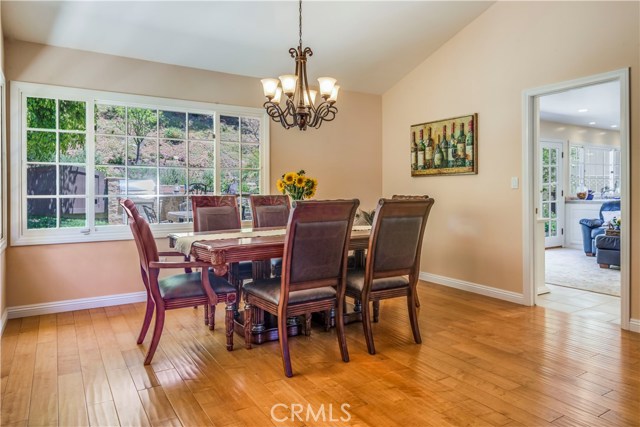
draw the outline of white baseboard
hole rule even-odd
[[[640,333],[640,319],[635,319],[631,318],[629,324],[629,329],[630,331]]]
[[[4,331],[8,318],[8,310],[9,309],[5,308],[0,317],[0,337]]]
[[[424,272],[420,272],[419,277],[422,280],[462,290],[490,297],[511,302],[522,305],[525,305],[524,294],[512,292],[470,282]]]
[[[71,311],[109,306],[133,303],[142,302],[146,301],[146,291],[123,294],[119,294],[100,297],[85,298],[70,300],[59,301],[47,303],[8,307],[6,311],[10,319]]]

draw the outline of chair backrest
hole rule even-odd
[[[388,199],[380,199],[377,207],[368,248],[366,264],[365,283],[374,278],[404,275],[413,275],[417,277],[419,270],[421,247],[426,224],[434,199],[417,196],[419,197]]]
[[[241,224],[238,205],[238,195],[219,195],[217,196],[191,196],[194,222],[194,231],[215,231],[241,228]]]
[[[286,226],[289,218],[290,210],[290,204],[289,197],[285,195],[251,195],[250,198],[254,228],[263,227],[271,227]]]
[[[282,268],[281,295],[280,302],[281,306],[287,304],[289,291],[308,289],[330,286],[338,286],[338,292],[344,295],[344,282],[346,278],[346,262],[349,240],[354,217],[359,201],[353,200],[297,201],[288,220]]]
[[[613,201],[604,202],[600,208],[599,215],[600,219],[604,221],[605,220],[604,216],[602,212],[605,211],[618,211],[618,213],[621,209],[619,200],[615,200]],[[618,217],[621,215],[617,215]]]
[[[148,277],[149,273],[149,263],[153,261],[158,261],[159,259],[156,243],[148,223],[140,214],[134,202],[129,199],[122,199],[118,201],[127,215],[129,225],[134,237],[136,244],[140,260],[140,265]]]

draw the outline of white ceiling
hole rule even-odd
[[[275,77],[293,72],[294,64],[287,51],[298,44],[298,1],[99,1],[10,1],[2,0],[2,23],[5,37],[13,39],[255,77]],[[304,1],[303,6],[303,45],[312,47],[314,54],[308,61],[308,76],[310,81],[325,75],[335,77],[343,89],[378,94],[383,93],[489,7],[493,2],[473,1]]]
[[[539,105],[541,119],[562,123],[611,130],[619,130],[620,122],[620,91],[619,82],[609,82],[580,88],[541,97]]]

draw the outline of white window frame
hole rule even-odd
[[[6,83],[4,75],[0,69],[0,254],[4,251],[7,245],[7,200],[7,189],[6,134]]]
[[[123,240],[133,239],[129,227],[116,225],[92,226],[85,228],[27,229],[26,202],[26,124],[24,120],[26,116],[26,97],[58,98],[86,102],[87,112],[86,147],[86,177],[92,176],[95,169],[94,156],[94,102],[133,104],[137,107],[184,109],[191,112],[213,114],[215,121],[215,133],[216,161],[215,170],[216,194],[219,194],[219,180],[220,115],[226,115],[257,118],[261,121],[260,151],[260,184],[262,193],[269,193],[269,118],[264,109],[234,106],[185,100],[127,94],[13,81],[11,85],[11,209],[11,246]],[[193,223],[171,223],[169,224],[150,224],[155,238],[165,238],[168,233],[193,231]],[[95,219],[93,203],[87,203],[87,220],[90,226]],[[87,185],[85,198],[89,201],[95,198],[94,185]]]

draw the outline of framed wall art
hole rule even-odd
[[[478,174],[477,114],[470,115],[413,125],[410,129],[411,176],[451,175],[456,174]]]

